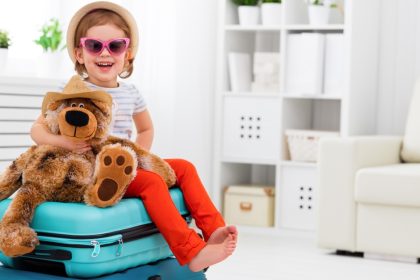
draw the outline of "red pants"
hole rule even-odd
[[[189,228],[188,225],[179,213],[174,204],[169,194],[167,186],[161,177],[157,174],[152,172],[139,169],[135,178],[129,186],[124,197],[137,197],[141,198],[149,215],[169,245],[171,250],[181,265],[184,265],[190,262],[206,244],[193,229]],[[216,229],[225,225],[223,218],[211,201],[199,177],[195,168],[190,162],[180,159],[168,159],[167,161],[175,172],[177,179],[177,184],[181,189],[183,193],[185,202],[187,207],[195,221],[197,227],[201,229],[206,241]]]

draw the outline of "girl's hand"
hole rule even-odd
[[[91,150],[91,147],[87,142],[83,141],[75,141],[68,138],[64,136],[60,135],[59,134],[57,143],[56,145],[76,153],[81,154]]]

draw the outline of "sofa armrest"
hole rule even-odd
[[[356,209],[354,189],[356,172],[360,169],[365,167],[395,164],[400,162],[400,153],[402,142],[402,137],[392,136],[359,136],[357,137],[324,139],[320,141],[319,151],[318,182],[318,219],[317,240],[320,247],[352,251],[356,251]]]

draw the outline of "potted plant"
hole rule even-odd
[[[238,10],[239,24],[242,25],[257,25],[259,22],[259,0],[231,0],[234,4],[238,5]]]
[[[282,16],[281,0],[262,0],[261,7],[262,24],[265,25],[280,25],[282,20]]]
[[[11,44],[11,41],[8,32],[4,30],[0,30],[0,72],[2,72],[5,70],[7,62],[8,53],[8,49]]]
[[[62,46],[63,38],[62,30],[58,19],[52,18],[42,27],[40,31],[41,33],[40,37],[34,42],[41,46],[43,50],[42,58],[43,62],[39,63],[41,75],[56,76],[59,70],[60,66],[61,56],[60,51],[66,47]]]

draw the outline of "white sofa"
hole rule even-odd
[[[420,258],[420,82],[418,82],[414,91],[407,120],[406,131],[404,137],[365,136],[331,139],[325,139],[320,142],[319,166],[319,196],[317,238],[320,247],[342,251],[381,254]]]

